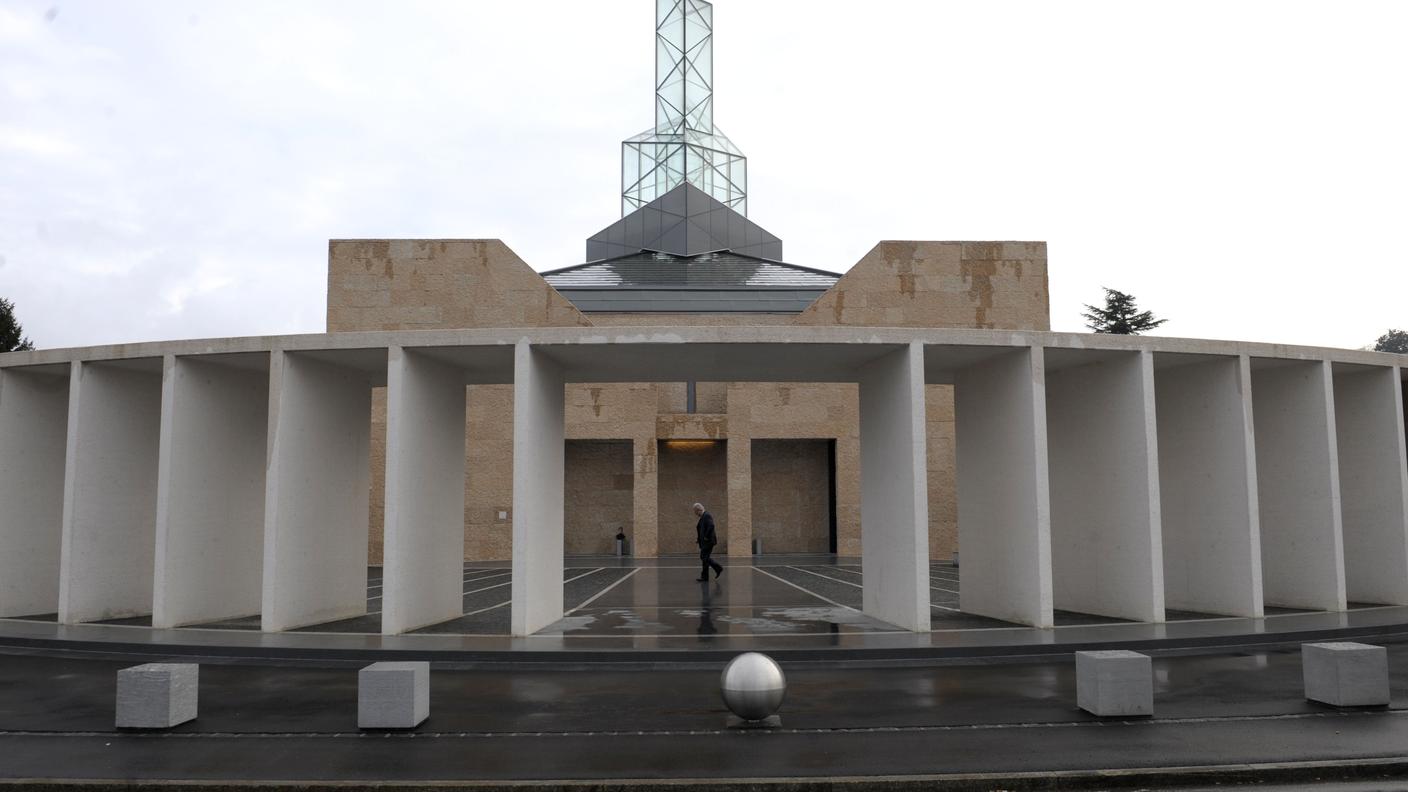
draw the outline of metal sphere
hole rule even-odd
[[[776,713],[783,701],[786,690],[785,676],[779,665],[769,657],[759,653],[750,652],[739,655],[729,662],[721,676],[722,697],[730,710],[741,719],[749,721],[761,721]]]

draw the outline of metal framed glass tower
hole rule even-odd
[[[728,207],[747,216],[747,158],[713,123],[713,4],[704,0],[656,0],[656,122],[653,128],[623,142],[622,175],[623,216],[652,202],[686,182]]]

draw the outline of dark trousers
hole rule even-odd
[[[711,559],[711,555],[716,544],[704,544],[700,546],[700,558],[702,563],[701,578],[708,579],[711,567],[716,575],[721,574],[723,567],[719,564]]]

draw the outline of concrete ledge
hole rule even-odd
[[[198,711],[198,665],[152,663],[119,670],[117,677],[116,712],[116,727],[136,729],[167,729],[195,719]]]
[[[1078,706],[1087,712],[1102,717],[1148,716],[1153,714],[1152,675],[1151,658],[1147,655],[1125,650],[1076,652]]]
[[[358,727],[362,729],[412,729],[425,721],[429,714],[429,664],[425,662],[379,662],[360,669],[358,681]]]
[[[1305,695],[1307,699],[1340,707],[1363,706],[1386,706],[1391,702],[1386,648],[1353,642],[1328,643],[1306,644],[1302,646],[1302,663]]]

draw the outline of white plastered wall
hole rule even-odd
[[[870,616],[909,630],[926,631],[930,628],[930,610],[928,558],[927,468],[923,347],[918,342],[884,356],[860,369],[859,383],[863,611]]]
[[[0,370],[0,617],[48,614],[58,611],[69,386],[69,377],[31,373],[15,369]]]
[[[1346,590],[1349,601],[1401,605],[1408,605],[1408,475],[1405,471],[1402,387],[1396,368],[1335,367],[1333,378],[1340,474]]]
[[[254,615],[261,609],[268,418],[268,373],[265,367],[242,368],[214,359],[167,357],[164,362],[161,449],[158,479],[153,627],[161,628]]]
[[[1150,622],[1164,621],[1164,600],[1152,355],[1136,352],[1097,362],[1047,372],[1046,381],[1054,606],[1059,609]]]
[[[140,616],[151,613],[154,569],[156,493],[162,380],[158,360],[139,363],[73,363],[70,388],[58,619],[65,624]]]
[[[269,453],[266,476],[264,570],[261,622],[263,631],[272,632],[363,615],[367,609],[367,577],[371,384],[364,372],[303,355],[275,350],[270,360]]]
[[[388,387],[384,573],[382,634],[392,635],[459,617],[463,611],[463,590],[466,391],[462,371],[409,350],[393,347],[388,357]]]
[[[563,618],[565,425],[564,377],[560,366],[541,351],[522,341],[515,347],[513,487],[513,518],[511,628],[514,635],[527,636]]]
[[[1264,600],[1266,605],[1334,611],[1346,609],[1340,514],[1340,496],[1332,387],[1329,363],[1318,361],[1260,361],[1253,361],[1252,376]]]
[[[1156,354],[1156,399],[1166,608],[1247,617],[1262,617],[1263,604],[1249,362],[1245,357],[1226,357],[1160,368]]]
[[[1018,349],[956,371],[955,394],[959,526],[962,561],[960,568],[960,609],[966,612],[1043,628],[1053,627],[1053,592],[1051,572],[1051,537],[1044,360],[1041,347]]]

